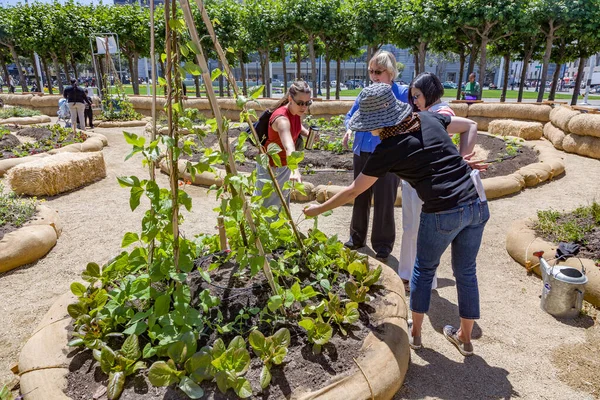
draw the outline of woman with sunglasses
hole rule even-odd
[[[352,250],[365,246],[368,230],[371,205],[371,198],[374,202],[373,213],[373,223],[371,237],[371,243],[378,259],[386,261],[393,248],[396,234],[394,218],[394,204],[396,200],[400,179],[395,175],[390,173],[383,176],[370,188],[356,198],[353,207],[350,229],[350,238],[344,245]],[[396,59],[392,53],[385,51],[379,51],[371,59],[369,63],[369,77],[375,83],[384,83],[390,86],[395,97],[405,103],[408,103],[408,87],[399,85],[393,81],[398,75]],[[366,131],[355,131],[353,146],[353,157],[354,179],[359,175],[369,157],[380,142],[379,138]],[[348,140],[352,132],[348,125],[349,121],[358,109],[358,98],[346,116],[345,124],[348,129],[343,139],[344,145],[347,149]]]
[[[301,117],[308,111],[308,107],[312,104],[310,87],[304,80],[296,80],[291,85],[285,96],[275,106],[269,121],[267,140],[265,144],[265,149],[272,143],[276,144],[282,149],[278,154],[282,166],[277,167],[270,156],[269,161],[278,183],[282,190],[287,203],[289,204],[290,190],[283,190],[284,183],[288,181],[301,182],[301,175],[299,170],[292,172],[287,166],[287,157],[296,151],[295,143],[300,135],[308,136],[308,130],[302,125]],[[265,184],[271,180],[267,170],[257,163],[257,177],[255,195],[260,195]],[[281,208],[280,198],[274,190],[273,193],[263,201],[263,207],[275,206]]]
[[[398,269],[398,273],[405,285],[406,291],[411,290],[409,285],[416,256],[416,245],[419,223],[419,219],[423,202],[418,196],[416,190],[406,181],[402,180],[401,184],[402,198],[402,231],[401,246]],[[435,74],[429,72],[425,72],[418,75],[409,86],[409,96],[408,101],[415,112],[422,111],[427,111],[449,116],[455,116],[454,112],[448,103],[441,101],[444,91],[443,85]],[[433,276],[432,289],[437,289],[437,276]],[[471,153],[473,149],[466,148],[462,150],[467,154]]]
[[[471,335],[475,320],[480,318],[480,307],[476,268],[476,261],[485,225],[490,216],[488,206],[483,195],[479,195],[471,177],[472,169],[461,155],[446,131],[461,132],[462,146],[468,147],[477,135],[477,124],[471,120],[426,112],[414,113],[410,105],[396,100],[389,85],[375,84],[362,91],[358,98],[359,108],[348,124],[350,129],[370,132],[381,138],[381,142],[367,161],[362,171],[353,183],[322,204],[309,206],[303,212],[308,216],[316,216],[346,203],[373,186],[378,179],[390,172],[409,182],[416,190],[423,203],[417,242],[417,253],[411,283],[410,307],[414,321],[410,324],[409,341],[413,349],[421,348],[421,331],[423,319],[430,306],[432,281],[442,255],[448,247],[452,248],[452,265],[457,287],[460,325],[458,329],[448,325],[442,330],[445,336],[465,356],[473,354]]]

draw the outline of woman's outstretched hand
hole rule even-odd
[[[472,160],[472,158],[475,154],[475,152],[470,153],[470,154],[463,156],[463,158],[468,164],[472,169],[477,170],[483,171],[487,170],[489,164],[484,162],[486,161],[484,160]]]
[[[321,212],[318,210],[320,206],[318,205],[313,204],[308,206],[303,209],[303,213],[308,217],[313,217],[318,216]]]

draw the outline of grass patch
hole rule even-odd
[[[36,198],[24,198],[20,197],[13,192],[4,190],[4,185],[0,182],[0,226],[8,225],[12,225],[18,228],[34,216],[36,212],[36,207],[38,202]]]
[[[0,109],[0,119],[5,119],[13,117],[26,117],[42,115],[40,111],[34,110],[21,107],[9,107]]]
[[[535,226],[535,229],[546,236],[550,237],[556,242],[572,242],[586,244],[585,236],[593,231],[596,227],[600,226],[600,204],[595,201],[589,206],[578,208],[571,213],[561,213],[555,210],[542,210],[537,212],[538,222]]]

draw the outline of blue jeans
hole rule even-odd
[[[487,202],[482,202],[477,199],[451,209],[434,213],[421,213],[417,242],[417,255],[411,280],[410,309],[415,312],[425,313],[429,310],[432,281],[444,251],[451,245],[451,261],[457,288],[459,314],[461,318],[470,319],[478,319],[480,315],[480,308],[478,286],[476,272],[476,259],[480,246],[485,225],[490,216]]]

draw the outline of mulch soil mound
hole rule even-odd
[[[582,241],[577,243],[581,246],[578,255],[578,257],[596,260],[598,267],[600,267],[600,224],[597,224],[592,216],[584,217],[580,217],[571,213],[569,214],[561,215],[557,220],[557,224],[561,225],[570,222],[574,222],[578,226],[594,226],[594,229],[584,235]],[[536,229],[536,234],[544,240],[558,244],[559,240],[556,234],[546,234]]]
[[[252,398],[263,399],[277,399],[286,398],[297,388],[302,387],[314,390],[322,386],[333,377],[354,369],[353,359],[359,356],[362,343],[370,331],[378,329],[370,323],[369,314],[375,311],[376,304],[382,300],[385,290],[382,286],[373,285],[370,292],[373,299],[367,304],[359,305],[360,319],[353,326],[346,326],[349,336],[343,337],[334,324],[334,334],[330,342],[323,346],[321,353],[315,356],[312,351],[312,344],[308,342],[305,331],[294,323],[272,325],[260,321],[258,315],[252,315],[239,327],[247,334],[251,328],[256,327],[268,336],[284,326],[290,330],[291,340],[287,356],[281,365],[275,365],[271,368],[272,378],[270,386],[260,392],[260,374],[263,364],[248,345],[251,358],[250,368],[245,375],[254,390]],[[236,263],[227,262],[217,269],[210,271],[212,282],[208,283],[201,278],[197,270],[189,274],[188,279],[192,299],[198,299],[198,294],[208,288],[212,295],[221,298],[221,306],[210,311],[210,319],[215,322],[219,311],[223,314],[224,321],[232,321],[240,310],[264,306],[270,296],[268,284],[260,273],[252,279],[240,279]],[[94,360],[90,350],[73,353],[67,377],[68,383],[66,394],[74,400],[89,400],[97,392],[107,385],[107,376],[102,372],[98,362]],[[174,385],[169,387],[155,387],[148,381],[146,369],[133,376],[128,377],[121,400],[188,400],[187,396]],[[224,394],[220,392],[215,383],[202,382],[201,386],[205,392],[203,399],[238,399],[231,388]],[[212,344],[217,337],[214,332],[201,338],[198,344],[198,349],[205,345]],[[206,270],[213,260],[213,255],[196,260],[196,264]],[[219,335],[227,345],[237,333]],[[332,285],[332,291],[343,293],[343,288],[338,285]],[[309,276],[298,276],[305,283],[309,283]],[[143,337],[139,339],[141,349],[146,342]],[[149,368],[154,360],[144,360]]]
[[[55,148],[59,148],[72,143],[82,142],[88,137],[82,133],[76,137],[71,131],[62,141],[55,135],[53,135],[51,130],[42,126],[21,127],[7,126],[11,133],[4,135],[0,141],[0,159],[4,159],[41,153]],[[23,147],[27,141],[19,138],[29,138],[38,143],[37,147]],[[16,155],[12,150],[19,150],[22,154]]]
[[[313,183],[315,185],[334,185],[347,186],[354,180],[353,167],[353,152],[348,150],[341,154],[320,150],[305,150],[304,160],[299,164],[304,181]],[[484,135],[478,135],[477,144],[489,153],[486,161],[491,161],[487,171],[482,173],[482,179],[508,175],[527,165],[538,162],[537,152],[526,146],[520,147],[514,157],[508,156],[506,149],[506,143],[503,139]],[[237,165],[239,172],[252,172],[255,168],[255,159],[258,154],[258,149],[249,142],[244,153],[248,161]],[[199,152],[201,148],[218,146],[216,135],[207,135],[202,141],[188,136],[187,140],[192,140],[198,144],[198,152],[190,156],[181,157],[197,163],[200,156]],[[236,128],[229,131],[230,145],[233,149],[236,144],[240,130]]]

